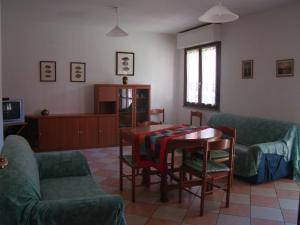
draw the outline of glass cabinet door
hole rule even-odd
[[[142,123],[146,121],[149,121],[150,100],[150,96],[149,89],[145,89],[139,88],[137,89],[136,90],[136,122],[137,126]]]
[[[131,88],[120,88],[119,91],[119,126],[120,128],[125,127],[132,127],[133,123],[133,89]]]

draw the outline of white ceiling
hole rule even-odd
[[[134,30],[150,32],[171,33],[175,33],[202,24],[198,21],[198,17],[214,4],[216,0],[3,0],[3,4],[4,12],[11,12],[23,16],[31,17],[37,20],[58,22],[62,20],[76,23],[91,24],[101,26],[108,29],[114,26],[115,21],[114,12],[111,6],[116,6],[120,7],[120,26],[129,31]],[[234,12],[242,16],[259,12],[294,2],[299,0],[223,0],[223,4],[229,8]]]

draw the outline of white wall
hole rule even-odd
[[[296,3],[288,6],[276,9],[263,13],[242,17],[236,22],[223,25],[222,30],[222,52],[221,87],[221,111],[244,115],[248,115],[296,122],[300,122],[300,47],[300,3]],[[188,122],[190,109],[182,107],[183,103],[184,68],[183,65],[183,51],[180,51],[180,58],[178,88],[180,90],[177,114],[178,121],[184,122]],[[284,58],[295,58],[295,76],[287,78],[276,78],[275,61]],[[241,79],[241,60],[254,59],[254,79]],[[212,112],[205,112],[205,120],[209,117]]]
[[[8,4],[4,11],[3,36],[3,95],[12,98],[24,98],[26,114],[38,113],[46,107],[51,113],[76,113],[93,112],[93,85],[97,83],[122,83],[122,76],[115,76],[115,51],[131,51],[135,53],[135,77],[129,77],[129,83],[151,84],[152,92],[151,107],[166,107],[166,121],[171,122],[175,120],[174,109],[174,62],[176,55],[176,44],[175,35],[147,33],[132,33],[126,38],[110,38],[105,36],[107,30],[91,25],[75,25],[63,20],[59,24],[48,21],[39,22],[17,14]],[[39,82],[39,60],[55,60],[57,64],[57,82]],[[72,61],[81,61],[87,63],[87,83],[70,83],[69,63]]]

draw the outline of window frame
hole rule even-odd
[[[215,111],[219,111],[220,109],[220,88],[221,66],[221,42],[212,42],[210,43],[187,48],[184,49],[184,99],[183,106],[186,107],[192,107],[211,110]],[[199,103],[193,103],[187,102],[187,51],[197,49],[199,50],[199,53],[201,53],[202,48],[210,47],[211,46],[215,46],[216,48],[216,104],[214,105],[205,104],[201,103],[202,93],[201,88],[202,90],[202,54],[199,54],[199,82],[201,82],[201,84],[198,89],[199,93],[198,96],[199,100],[198,98]]]

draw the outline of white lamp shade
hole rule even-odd
[[[238,15],[232,12],[227,8],[221,5],[222,4],[217,4],[205,12],[203,15],[199,17],[199,19],[201,22],[212,23],[222,23],[231,22],[236,20],[240,17]]]
[[[111,31],[106,34],[106,36],[113,37],[121,37],[128,36],[128,32],[127,34],[124,30],[122,30],[117,24]]]

